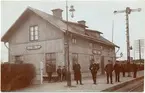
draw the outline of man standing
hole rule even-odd
[[[137,70],[138,70],[137,66],[133,61],[133,66],[132,64],[134,75],[133,73],[133,78],[136,78]]]
[[[66,76],[67,70],[65,66],[63,66],[62,73],[62,80],[66,80]]]
[[[58,76],[58,80],[61,81],[62,71],[61,66],[58,66],[57,72]]]
[[[46,63],[46,70],[48,77],[48,82],[51,82],[53,70],[53,66],[52,62],[48,62],[50,63]]]
[[[92,63],[89,68],[91,72],[92,76],[92,77],[94,84],[96,84],[96,80],[97,72],[99,69],[99,64],[97,64],[93,61],[95,60],[92,60]]]
[[[120,69],[121,71],[119,61],[116,61],[114,65],[115,74],[115,78],[116,82],[120,82]]]
[[[109,76],[110,78],[111,84],[113,84],[112,79],[113,66],[112,62],[109,60],[108,59],[108,63],[105,67],[105,71],[107,75],[107,84],[109,84]]]
[[[75,61],[75,64],[73,66],[74,73],[74,77],[76,81],[77,85],[78,83],[78,81],[80,81],[80,85],[84,85],[82,83],[81,70],[80,72],[81,67],[79,63]]]
[[[126,67],[125,69],[125,65],[124,61],[121,65],[121,69],[122,71],[123,77],[125,77],[125,73]]]

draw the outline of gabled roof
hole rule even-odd
[[[12,35],[15,30],[12,30],[17,27],[23,18],[27,16],[28,13],[32,12],[39,16],[43,19],[47,21],[49,23],[60,29],[61,31],[65,32],[66,30],[66,25],[67,27],[66,21],[63,20],[51,15],[39,10],[29,7],[28,7],[16,21],[5,34],[2,38],[1,41],[6,42],[8,42],[9,37]],[[87,39],[92,40],[96,42],[102,43],[107,45],[112,46],[119,47],[117,46],[113,43],[106,39],[101,36],[99,37],[101,38],[96,38],[83,34],[83,33],[79,33],[79,31],[77,31],[75,32],[73,31],[77,29],[70,27],[68,24],[68,31],[72,33],[76,34],[80,36],[82,36]],[[81,25],[73,22],[68,22],[71,23],[72,23],[79,26]],[[86,30],[93,31],[95,30],[88,29]],[[98,33],[102,33],[100,32],[98,31]],[[83,31],[80,31],[81,32]]]

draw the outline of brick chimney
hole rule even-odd
[[[78,23],[84,25],[85,26],[86,25],[86,21],[82,20],[78,21]]]
[[[62,19],[62,14],[63,10],[58,8],[59,9],[54,9],[52,10],[53,14],[53,16],[54,16],[58,18]]]

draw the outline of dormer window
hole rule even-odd
[[[30,26],[29,31],[29,39],[30,41],[34,41],[38,40],[38,33],[39,35],[38,30],[38,26],[36,25],[34,26]]]

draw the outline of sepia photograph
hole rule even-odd
[[[73,0],[10,0],[1,0],[1,60],[1,92],[144,92],[144,60],[145,56],[144,53],[145,47],[144,43],[145,35],[144,36],[145,28],[145,0]]]

